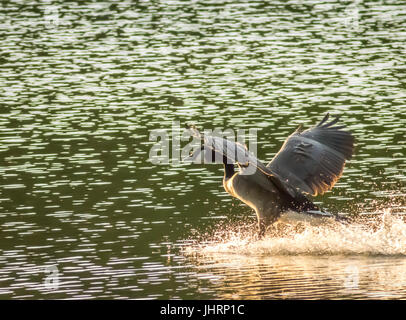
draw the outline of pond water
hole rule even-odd
[[[82,299],[245,299],[406,298],[406,225],[404,221],[406,185],[406,5],[398,1],[128,1],[15,1],[0,2],[0,299]],[[257,128],[257,153],[260,160],[269,161],[299,124],[309,127],[319,122],[326,112],[339,116],[356,138],[356,153],[333,190],[314,200],[326,210],[356,217],[352,225],[287,226],[259,241],[254,239],[255,217],[251,209],[227,195],[222,186],[222,166],[192,165],[174,160],[167,164],[153,164],[149,155],[153,144],[149,134],[155,130],[166,130],[172,135],[174,124],[248,131]]]

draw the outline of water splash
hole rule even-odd
[[[349,224],[343,224],[335,221],[318,226],[313,226],[306,224],[276,224],[264,239],[257,240],[253,228],[241,226],[242,225],[219,227],[210,234],[206,234],[199,239],[194,239],[191,244],[185,247],[184,251],[186,255],[224,253],[251,255],[406,255],[406,224],[401,215],[393,215],[388,208],[384,213],[367,218],[362,217]]]

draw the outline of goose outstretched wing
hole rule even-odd
[[[328,112],[321,122],[316,126],[302,132],[300,127],[292,134],[288,137],[279,151],[267,166],[271,172],[278,176],[282,183],[289,189],[293,188],[300,193],[313,195],[322,194],[333,187],[337,180],[341,177],[346,161],[352,157],[354,146],[354,138],[348,131],[342,130],[345,126],[339,126],[335,125],[339,119],[337,116],[332,122],[327,122],[329,115]]]

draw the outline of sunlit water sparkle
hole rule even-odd
[[[37,1],[15,0],[0,2],[0,238],[0,299],[86,299],[341,298],[406,298],[404,226],[396,215],[405,212],[406,152],[406,5],[398,0],[348,2],[342,1],[263,0],[191,1]],[[226,194],[221,183],[223,172],[221,166],[155,165],[149,161],[149,152],[154,142],[149,139],[152,129],[170,130],[174,121],[183,125],[192,123],[203,129],[258,130],[258,158],[266,162],[274,156],[287,136],[302,123],[306,129],[319,121],[326,112],[340,116],[356,139],[356,152],[333,190],[313,200],[327,210],[364,218],[390,209],[393,214],[387,230],[379,217],[358,220],[354,225],[317,227],[287,226],[259,241],[254,238],[256,227],[252,210]],[[57,285],[48,285],[48,270],[57,268]]]

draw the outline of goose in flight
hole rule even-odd
[[[232,196],[237,198],[256,211],[258,222],[259,238],[264,235],[267,227],[279,219],[284,212],[291,211],[306,215],[335,216],[322,211],[307,197],[318,195],[330,190],[342,175],[346,160],[351,159],[354,149],[354,138],[350,132],[342,130],[345,126],[335,124],[339,121],[338,117],[328,123],[329,116],[328,112],[317,126],[303,131],[301,126],[288,137],[275,157],[266,165],[256,158],[244,145],[219,137],[200,134],[196,129],[191,129],[193,134],[202,140],[202,146],[185,159],[188,162],[195,162],[198,158],[203,157],[205,163],[222,163],[224,167],[223,187]]]

